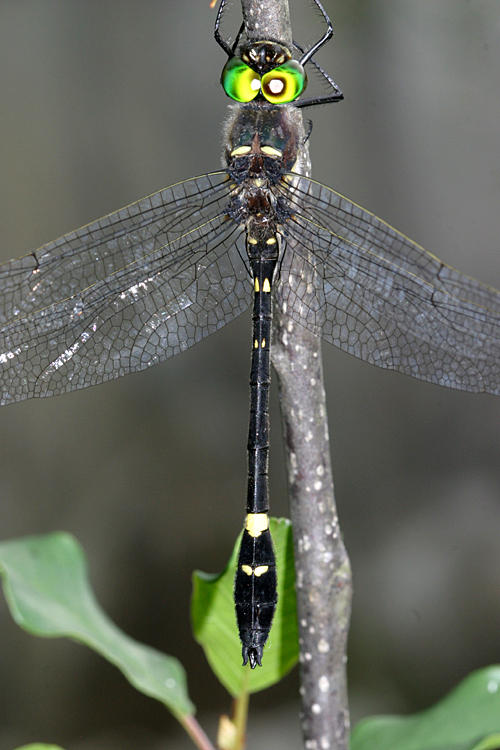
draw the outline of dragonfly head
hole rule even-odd
[[[221,82],[225,92],[230,98],[243,103],[250,102],[257,97],[266,100],[272,104],[282,104],[291,102],[298,98],[303,91],[307,83],[307,77],[303,67],[298,61],[294,60],[288,48],[281,44],[273,41],[264,40],[260,41],[247,42],[240,47],[240,56],[230,57],[224,67],[221,77]]]

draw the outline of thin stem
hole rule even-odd
[[[244,678],[243,680],[244,684],[241,692],[233,702],[233,711],[231,717],[224,715],[220,717],[217,742],[220,750],[244,750],[246,743],[246,730],[249,700],[248,685],[248,670],[245,670]]]
[[[193,715],[179,717],[180,722],[199,750],[215,750],[215,748]]]
[[[233,719],[236,729],[237,734],[236,743],[236,747],[239,750],[243,750],[246,742],[246,730],[248,714],[249,698],[249,694],[247,690],[243,690],[235,701]],[[248,669],[246,674],[248,675]]]
[[[294,535],[297,601],[300,643],[302,712],[301,721],[305,748],[347,750],[349,730],[346,672],[346,647],[350,614],[352,586],[349,560],[341,537],[334,497],[320,343],[319,339],[294,321],[280,298],[278,286],[275,296],[275,320],[272,349],[272,361],[277,374],[287,459],[289,492]],[[246,35],[251,38],[277,39],[288,45],[293,40],[289,17],[288,0],[242,0]],[[310,174],[309,154],[305,142],[301,153],[304,174]],[[299,126],[304,131],[300,113],[296,110]]]

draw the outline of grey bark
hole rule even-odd
[[[347,750],[349,741],[349,718],[346,673],[346,649],[351,606],[352,586],[350,564],[341,536],[335,502],[331,465],[320,339],[295,323],[281,306],[278,292],[275,302],[272,360],[277,375],[287,460],[288,482],[294,538],[297,601],[300,639],[301,721],[305,749],[310,750]],[[271,38],[290,45],[292,37],[288,0],[241,0],[247,37],[261,39]],[[309,174],[310,164],[307,144],[303,144],[302,160],[305,174]]]
[[[288,46],[290,46],[292,41],[292,34],[289,9],[288,0],[242,0],[242,7],[246,33],[249,38],[261,40],[266,39],[278,40]]]

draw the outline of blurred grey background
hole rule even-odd
[[[190,692],[209,731],[214,731],[216,713],[229,710],[229,698],[216,682],[189,630],[190,574],[195,567],[214,572],[223,568],[242,520],[245,486],[250,321],[245,316],[194,348],[150,371],[59,398],[10,406],[0,412],[0,522],[2,539],[65,528],[77,536],[89,556],[91,580],[103,607],[127,633],[179,658],[188,670]],[[337,499],[355,582],[349,673],[354,720],[367,713],[416,711],[435,701],[470,670],[500,660],[500,398],[452,392],[379,370],[325,346],[324,355]],[[218,81],[224,57],[212,39],[213,13],[205,0],[1,0],[0,5],[0,254],[5,260],[169,183],[219,167],[225,100]],[[500,287],[499,236],[500,176],[500,6],[497,0],[325,0],[336,26],[336,37],[319,58],[345,91],[346,102],[309,111],[314,124],[311,142],[314,175],[385,218],[453,266]],[[164,708],[134,691],[116,670],[87,650],[70,642],[35,639],[15,627],[1,598],[0,605],[0,750],[38,739],[57,742],[71,750],[153,750],[191,747]],[[279,686],[252,699],[248,747],[300,748],[296,672]],[[271,474],[273,514],[288,515],[278,409],[274,394]],[[295,37],[305,42],[320,35],[319,17],[306,0],[291,5]]]

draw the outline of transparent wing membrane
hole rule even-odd
[[[142,199],[41,247],[38,251],[0,266],[0,383],[2,404],[37,396],[49,396],[84,387],[149,367],[190,347],[243,312],[252,301],[243,230],[232,218],[230,181],[224,170],[184,181]],[[371,363],[449,387],[473,391],[500,392],[500,293],[447,265],[389,225],[336,192],[308,178],[290,174],[272,189],[291,215],[279,228],[284,240],[276,294],[293,319],[345,351]]]
[[[238,242],[239,228],[227,218],[225,209],[228,199],[227,174],[215,173],[174,185],[104,217],[41,247],[38,251],[0,266],[0,379],[2,404],[37,396],[48,396],[92,385],[151,366],[193,345],[231,320],[247,308],[250,300],[248,274]]]
[[[333,190],[305,177],[294,178],[291,185],[282,181],[281,194],[294,212],[284,227],[287,246],[284,255],[280,293],[290,315],[299,322],[319,331],[327,341],[370,363],[453,388],[500,393],[500,293],[447,265],[386,223]]]

